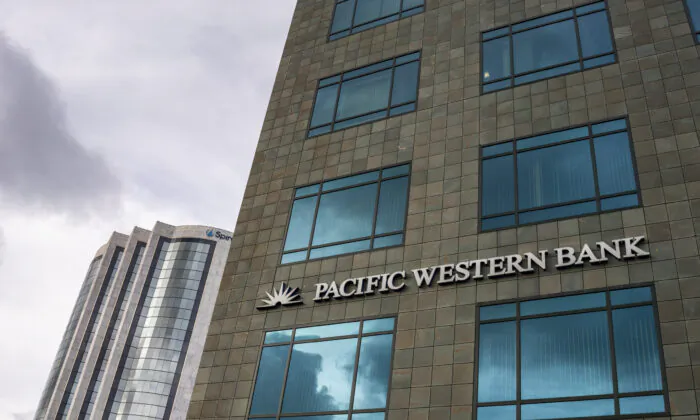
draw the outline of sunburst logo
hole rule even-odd
[[[284,282],[279,286],[279,290],[273,289],[272,294],[266,292],[268,299],[263,299],[262,302],[266,305],[258,306],[258,309],[268,309],[280,306],[286,306],[303,303],[301,299],[299,288],[294,288],[287,286]]]

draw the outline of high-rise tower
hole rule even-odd
[[[98,250],[89,267],[54,362],[37,411],[36,419],[180,418],[184,416],[193,389],[194,381],[230,244],[231,234],[225,230],[201,226],[171,226],[158,222],[151,232],[136,227],[130,236],[114,233],[108,242]]]

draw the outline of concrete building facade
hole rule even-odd
[[[184,418],[189,402],[230,243],[231,233],[219,229],[201,226],[172,226],[157,222],[152,231],[136,227],[129,236],[114,232],[109,241],[97,251],[90,265],[39,404],[35,419],[148,418]]]
[[[521,1],[426,0],[422,2],[298,0],[249,177],[188,412],[190,419],[470,419],[621,418],[660,417],[693,420],[700,414],[700,260],[697,249],[700,212],[700,60],[696,43],[695,0]],[[405,177],[408,187],[383,200],[384,184]],[[376,345],[376,358],[364,356],[363,349]],[[418,73],[407,67],[417,61]]]

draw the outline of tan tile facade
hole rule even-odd
[[[335,41],[326,41],[334,4],[332,0],[299,0],[296,8],[251,171],[189,411],[192,419],[244,419],[252,392],[263,333],[267,329],[392,314],[398,319],[388,419],[472,419],[476,303],[653,281],[656,286],[672,418],[698,419],[700,400],[700,261],[696,228],[700,231],[700,60],[682,0],[608,0],[619,63],[488,94],[480,95],[480,32],[586,2],[522,0],[518,1],[426,0],[427,12]],[[620,116],[629,116],[643,203],[641,208],[478,234],[479,145]],[[294,187],[402,162],[412,163],[405,246],[289,265],[279,265]],[[413,281],[400,293],[313,304],[314,284],[458,261],[557,248],[645,234],[651,258],[557,271],[553,267],[536,274],[418,290]],[[305,139],[318,79],[415,50],[422,50],[418,111],[310,139]],[[305,305],[262,312],[255,309],[264,293],[283,282],[301,288]]]

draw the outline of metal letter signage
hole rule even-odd
[[[546,271],[546,256],[553,255],[556,259],[555,268],[560,269],[584,265],[585,263],[600,264],[607,262],[610,256],[620,261],[649,256],[649,252],[637,247],[646,237],[640,236],[614,240],[609,243],[597,241],[593,247],[585,243],[578,252],[572,247],[555,248],[551,253],[546,250],[539,251],[535,254],[530,252],[475,260],[415,269],[411,270],[414,280],[419,288],[430,287],[434,284],[441,285],[466,282],[472,279],[477,280],[488,278],[496,278],[518,274],[535,272],[535,267]],[[324,301],[334,299],[343,299],[380,293],[400,292],[406,285],[407,271],[396,271],[398,272],[347,279],[341,282],[316,283],[314,301]],[[262,301],[267,305],[257,307],[259,309],[268,309],[279,305],[283,306],[302,303],[298,289],[292,289],[282,283],[279,292],[275,290],[272,296],[267,292],[268,299]]]

